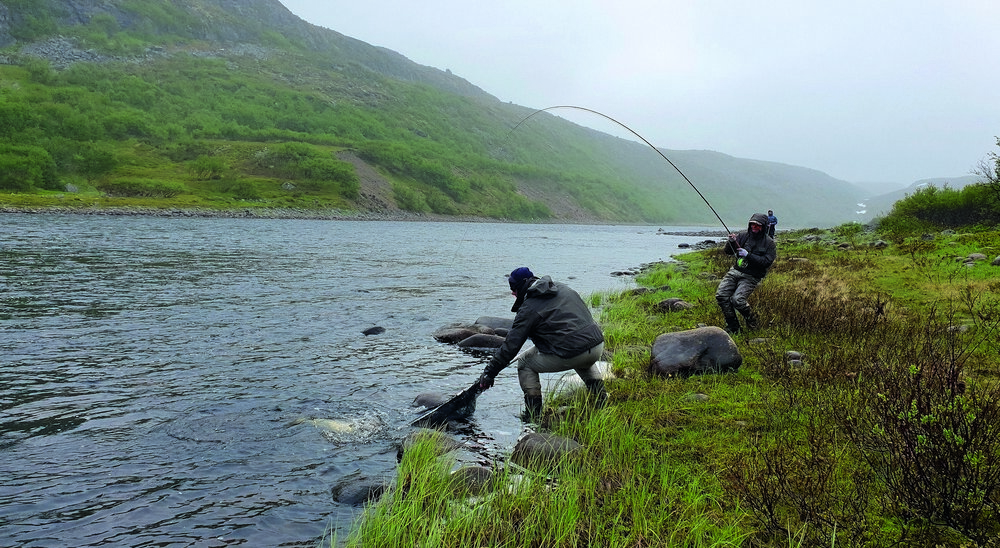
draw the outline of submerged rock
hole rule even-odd
[[[494,329],[502,328],[505,329],[511,329],[513,322],[513,318],[507,318],[488,316],[481,316],[476,320],[474,325],[488,327]]]
[[[343,504],[354,506],[362,506],[370,502],[377,500],[387,489],[387,484],[383,481],[355,475],[342,478],[338,484],[331,488],[331,494],[334,501]]]
[[[459,342],[458,346],[462,348],[498,348],[503,345],[505,338],[500,336],[489,334],[475,334]]]
[[[439,342],[453,344],[457,343],[473,335],[479,334],[480,332],[469,327],[450,326],[442,328],[435,332],[431,335]]]

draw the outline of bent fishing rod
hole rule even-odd
[[[572,105],[556,105],[537,110],[521,120],[508,132],[508,136],[527,120],[542,112],[557,109],[574,109],[583,111],[598,115],[624,128],[651,148],[682,176],[682,177],[701,198],[713,213],[722,225],[726,231],[727,236],[732,233],[720,216],[701,192],[685,174],[659,149],[638,133],[623,123],[603,113],[588,108]]]

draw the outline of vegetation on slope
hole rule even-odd
[[[511,130],[534,110],[501,102],[452,74],[414,64],[398,54],[301,22],[274,0],[187,0],[168,5],[148,0],[120,0],[112,2],[46,0],[42,2],[7,2],[6,64],[0,66],[0,161],[11,173],[0,181],[0,201],[10,205],[144,206],[154,207],[359,209],[364,205],[365,181],[354,180],[344,159],[361,157],[391,185],[391,204],[412,212],[528,220],[548,219],[681,224],[715,224],[714,215],[680,176],[649,147],[578,126],[546,112]],[[742,160],[704,151],[668,152],[728,220],[742,223],[748,206],[757,210],[793,208],[800,223],[845,218],[857,199],[850,185],[805,168]],[[272,158],[293,144],[291,158]]]

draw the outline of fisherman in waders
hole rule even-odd
[[[496,375],[506,367],[529,338],[535,344],[518,361],[518,379],[523,392],[526,408],[521,418],[527,422],[536,422],[541,418],[543,399],[539,374],[575,370],[595,400],[597,408],[603,406],[607,398],[600,370],[595,364],[603,354],[604,340],[602,330],[594,320],[588,307],[578,293],[566,285],[552,280],[549,276],[537,277],[526,267],[519,267],[507,277],[512,294],[516,299],[511,311],[517,314],[502,346],[490,360],[479,380],[479,387],[484,390],[493,386]]]
[[[751,309],[747,301],[750,295],[761,281],[776,258],[776,244],[767,232],[768,216],[762,213],[755,213],[750,218],[747,229],[735,234],[730,234],[724,249],[726,253],[737,257],[736,263],[724,276],[717,289],[716,297],[726,322],[726,331],[732,334],[740,333],[741,327],[737,312],[744,317],[747,330],[755,330],[758,326],[758,319]]]

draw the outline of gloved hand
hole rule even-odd
[[[737,255],[740,257],[745,257],[749,254],[747,250],[743,248],[739,248],[737,251]]]
[[[485,390],[491,388],[494,384],[494,376],[488,374],[484,372],[478,379],[478,383],[480,390]]]

